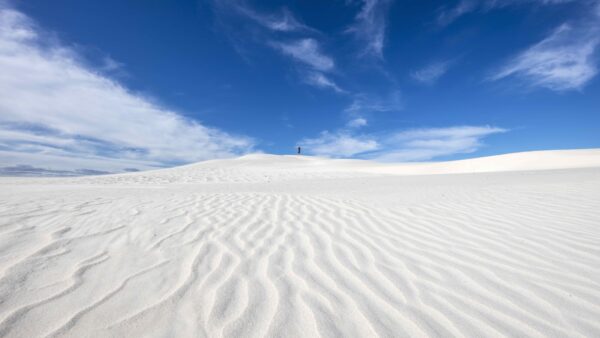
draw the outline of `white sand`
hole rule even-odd
[[[348,160],[333,160],[291,156],[253,155],[231,160],[217,160],[165,170],[109,176],[60,179],[0,178],[0,336],[19,337],[59,336],[186,337],[270,337],[513,336],[600,336],[600,149],[522,153],[447,163],[394,165]]]

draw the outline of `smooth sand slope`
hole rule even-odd
[[[73,337],[268,337],[537,336],[600,336],[600,149],[522,153],[446,163],[392,165],[350,160],[333,160],[295,156],[249,155],[238,159],[210,161],[171,169],[111,176],[56,179],[0,178],[0,337],[68,336]]]

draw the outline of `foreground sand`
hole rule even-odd
[[[514,336],[600,336],[600,150],[516,154],[450,163],[399,165],[379,165],[363,161],[341,161],[289,156],[253,155],[238,159],[213,161],[166,170],[110,176],[61,179],[1,178],[0,186],[0,336],[19,337],[58,336],[199,337],[271,337]]]

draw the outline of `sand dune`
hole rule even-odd
[[[600,336],[600,149],[522,153],[443,163],[383,164],[354,160],[335,160],[296,156],[250,155],[236,159],[208,161],[176,168],[119,175],[58,179],[0,178],[0,337],[259,337],[548,336]]]

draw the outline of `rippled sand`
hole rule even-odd
[[[110,176],[61,179],[0,178],[0,336],[17,337],[65,336],[174,337],[261,337],[536,336],[600,336],[600,150],[514,154],[459,162],[409,165],[381,165],[363,161],[343,161],[291,156],[256,155],[230,160],[218,160],[166,170]]]

